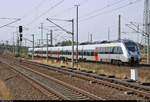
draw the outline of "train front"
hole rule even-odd
[[[128,41],[124,42],[124,43],[128,53],[128,59],[130,60],[128,60],[131,65],[138,64],[141,62],[141,55],[139,46],[134,42],[132,41]]]

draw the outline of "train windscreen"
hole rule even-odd
[[[129,51],[133,52],[137,51],[137,44],[133,42],[125,42],[125,45],[128,50]]]

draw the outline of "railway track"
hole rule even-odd
[[[31,62],[26,60],[24,60],[21,62],[27,65],[32,65],[37,66],[42,68],[46,68],[50,70],[56,71],[61,73],[70,75],[76,77],[84,79],[90,81],[94,83],[96,83],[106,86],[114,88],[121,91],[127,91],[131,92],[136,95],[140,97],[142,97],[146,99],[150,99],[150,87],[141,85],[136,85],[132,83],[127,82],[112,78],[108,78],[103,76],[100,76],[90,72],[80,71],[73,68],[61,68],[47,65],[41,64],[35,62]]]
[[[136,64],[132,66],[128,64],[112,64],[109,62],[97,62],[87,61],[83,61],[87,63],[92,63],[93,65],[93,63],[107,65],[115,66],[124,67],[130,67],[128,68],[133,67],[135,67],[142,68],[142,67],[150,69],[150,64]],[[70,62],[71,62],[71,61],[70,60]]]
[[[101,62],[87,61],[79,61],[82,62],[89,64],[87,63],[92,64],[96,64],[103,65],[107,65],[111,66],[109,65],[113,66],[126,67],[130,68],[135,67],[141,68],[150,69],[150,64],[136,64],[132,66],[128,64],[123,63],[125,64],[112,64],[109,62]],[[38,57],[34,57],[40,60],[44,59],[46,58],[40,57],[41,58]],[[68,62],[71,62],[71,60],[68,60]],[[58,59],[54,58],[52,58],[56,60]]]
[[[49,76],[38,71],[34,70],[31,69],[21,65],[12,63],[7,60],[3,60],[5,59],[1,60],[0,59],[1,63],[3,63],[10,67],[14,70],[22,75],[29,81],[37,87],[37,86],[40,87],[40,90],[46,90],[47,91],[43,91],[48,94],[49,94],[49,95],[53,93],[55,96],[56,97],[57,95],[57,99],[66,100],[105,100],[102,98],[97,96],[83,90],[68,84],[56,79]],[[41,88],[42,86],[42,89]]]

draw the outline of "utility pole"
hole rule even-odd
[[[15,47],[14,36],[14,31],[13,33],[13,53],[15,56]]]
[[[48,18],[45,20],[47,20],[56,26],[61,29],[65,32],[72,35],[72,68],[74,68],[74,19],[70,20],[62,20],[60,21],[65,21],[73,23],[72,24],[72,32],[68,31],[59,25],[55,23]],[[57,20],[58,20],[58,19],[57,18]]]
[[[43,56],[43,23],[41,23],[41,41],[42,53],[42,58]]]
[[[32,34],[33,40],[32,42],[33,44],[32,56],[32,60],[34,60],[34,34]]]
[[[25,38],[25,47],[27,47],[27,40]]]
[[[6,42],[6,51],[8,51],[8,39]]]
[[[110,28],[108,28],[108,41],[110,41]]]
[[[51,42],[51,46],[53,46],[53,30],[50,30],[50,36]]]
[[[47,58],[46,56],[47,63],[48,61],[48,35],[49,35],[48,33],[46,37],[47,41],[47,52],[46,50]]]
[[[19,35],[17,31],[17,56],[19,56]]]
[[[93,37],[91,33],[90,36],[90,42],[93,42]]]
[[[118,40],[121,40],[121,15],[119,15],[119,19],[118,26]]]
[[[74,19],[72,19],[72,68],[74,68]]]
[[[22,35],[23,29],[23,27],[21,26],[19,26],[19,31],[20,35],[18,36],[20,36],[19,43],[20,41],[19,50],[19,58],[21,56],[22,50],[22,42],[23,38],[22,40],[23,34]]]
[[[79,15],[78,11],[80,11],[78,9],[79,5],[75,5],[76,7],[76,34],[77,32],[76,37],[77,37],[76,40],[77,45],[76,46],[76,58],[77,68],[78,66],[78,47],[79,43],[78,38],[78,23],[79,25],[78,21],[79,23],[78,17],[79,19],[78,13]]]

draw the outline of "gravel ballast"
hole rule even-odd
[[[4,98],[8,96],[0,96],[1,97],[0,99],[11,100],[49,100],[52,98],[48,97],[41,92],[37,89],[34,87],[18,74],[15,72],[9,69],[9,67],[1,63],[0,64],[0,81],[1,79],[9,91],[11,95],[11,96],[6,99],[7,98]],[[4,91],[3,93],[5,93]]]

